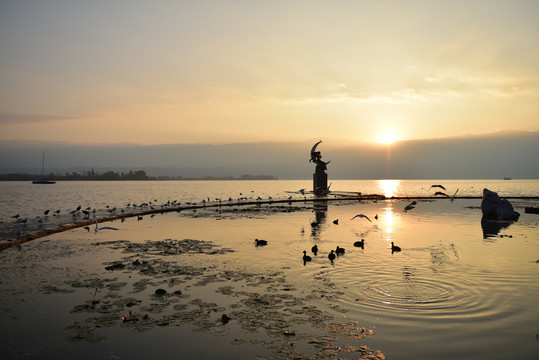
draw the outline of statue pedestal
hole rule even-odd
[[[327,187],[327,173],[324,171],[318,171],[313,174],[313,193],[318,196],[327,194],[326,193]]]

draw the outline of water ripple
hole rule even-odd
[[[465,277],[462,272],[454,273],[448,272],[433,272],[427,268],[404,268],[397,272],[372,268],[363,271],[360,278],[350,280],[353,272],[348,269],[336,269],[332,274],[332,279],[346,282],[347,296],[342,300],[350,306],[360,306],[362,311],[367,311],[376,314],[384,313],[400,317],[410,316],[437,319],[450,318],[454,320],[476,320],[480,318],[487,318],[506,316],[516,311],[511,302],[511,294],[503,284],[514,284],[514,282],[532,282],[532,275],[502,275],[492,278],[490,274],[469,272]],[[503,285],[497,287],[496,283]]]

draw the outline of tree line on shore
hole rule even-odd
[[[250,175],[246,174],[238,177],[230,176],[207,176],[195,177],[173,176],[149,176],[144,170],[130,171],[126,173],[121,172],[108,171],[101,173],[92,170],[80,173],[74,172],[65,172],[65,174],[55,174],[53,173],[41,175],[21,173],[0,174],[0,181],[30,181],[42,178],[52,179],[57,181],[96,180],[277,180],[277,177],[270,175]]]

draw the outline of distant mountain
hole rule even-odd
[[[144,146],[131,144],[105,145],[77,145],[65,143],[47,142],[3,141],[0,145],[0,173],[6,174],[15,172],[40,173],[42,151],[46,150],[45,172],[63,173],[93,170],[99,172],[114,171],[144,170],[151,176],[179,176],[190,177],[213,176],[240,176],[244,174],[260,174],[276,176],[280,179],[311,179],[315,166],[308,161],[311,147],[319,139],[311,139],[303,142],[269,142],[214,145],[208,144],[181,144]],[[330,139],[325,139],[318,147],[325,161],[331,160],[328,169],[329,179],[369,179],[388,178],[411,179],[490,178],[539,178],[539,132],[499,132],[483,135],[473,135],[435,139],[401,141],[389,146]]]

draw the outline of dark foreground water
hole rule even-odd
[[[539,215],[523,213],[524,206],[539,206],[536,200],[512,200],[522,218],[512,223],[481,221],[480,199],[420,201],[414,210],[403,212],[408,201],[351,201],[239,206],[177,212],[104,224],[119,230],[88,231],[83,228],[43,238],[0,253],[2,272],[1,352],[11,358],[143,358],[157,355],[163,358],[375,358],[406,359],[536,359],[539,352],[539,282]],[[326,254],[339,245],[347,250],[331,264]],[[268,240],[268,246],[254,246],[255,238]],[[304,264],[301,256],[304,249],[313,260]],[[353,243],[364,238],[365,248],[353,247]],[[403,249],[399,252],[391,252],[391,241]],[[315,243],[321,249],[316,257],[310,250]],[[361,212],[373,221],[362,218],[350,219]],[[162,295],[155,295],[158,289],[167,291]],[[223,313],[232,319],[222,322]]]

